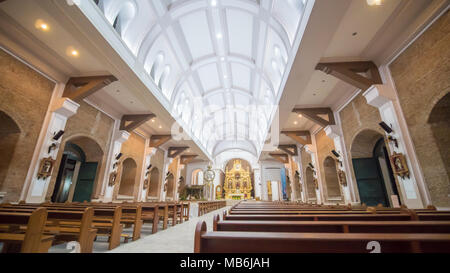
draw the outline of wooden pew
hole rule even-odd
[[[0,240],[3,244],[2,252],[5,253],[11,252],[32,253],[47,253],[55,237],[51,235],[44,235],[44,230],[47,217],[47,212],[45,208],[40,208],[31,212],[0,212]]]
[[[329,233],[450,233],[450,221],[220,221],[218,214],[213,218],[213,231],[234,231],[257,232],[296,232],[303,233],[307,232],[322,233],[322,232]]]
[[[254,232],[207,232],[206,222],[201,221],[196,225],[194,248],[194,253],[304,253],[370,253],[369,242],[376,242],[380,244],[380,252],[385,253],[450,253],[450,234],[444,234],[410,233],[406,234],[376,233],[298,233]]]
[[[81,208],[77,209],[71,208],[47,207],[47,218],[43,233],[54,236],[53,245],[65,242],[75,241],[79,242],[82,253],[91,253],[93,248],[93,243],[97,233],[97,229],[93,228],[93,220],[94,212],[93,208]],[[17,206],[4,206],[0,207],[0,212],[20,212],[31,213],[40,208],[35,206],[23,206],[19,205]]]
[[[399,214],[355,214],[351,215],[335,214],[321,214],[303,215],[299,215],[279,214],[275,215],[271,214],[267,215],[262,214],[258,215],[238,215],[240,214],[226,215],[224,212],[224,220],[235,221],[233,220],[248,221],[408,221],[412,220],[411,215],[405,213]]]

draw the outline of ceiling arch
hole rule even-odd
[[[200,144],[212,153],[218,154],[226,145],[227,149],[249,146],[248,151],[256,155],[261,151],[271,118],[278,102],[282,83],[288,74],[287,64],[295,58],[297,49],[294,45],[308,0],[166,0],[162,1],[140,0],[99,0],[98,4],[106,19],[113,26],[159,89],[162,99],[170,102],[172,115],[200,139]],[[221,129],[221,127],[235,128],[232,134],[224,132],[221,139],[208,138],[207,134]],[[270,106],[263,111],[257,110],[256,114],[244,111],[250,109],[254,106]],[[251,128],[251,124],[266,123],[255,130]],[[243,135],[247,139],[238,141]],[[117,19],[121,27],[117,27]]]

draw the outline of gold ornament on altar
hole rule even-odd
[[[235,160],[233,164],[233,168],[230,170],[226,169],[226,173],[224,185],[225,197],[227,199],[247,199],[251,198],[251,193],[252,187],[249,168],[245,169],[247,170],[242,169],[241,160]]]

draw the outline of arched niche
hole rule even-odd
[[[450,93],[447,93],[444,97],[439,100],[433,108],[429,116],[428,120],[434,139],[434,141],[438,148],[440,159],[441,157],[447,176],[447,185],[448,194],[450,194],[450,136]]]
[[[316,186],[314,180],[314,174],[313,170],[309,167],[307,167],[305,171],[305,178],[306,182],[307,194],[308,200],[312,200],[310,199],[316,200]]]
[[[325,178],[326,185],[328,198],[337,198],[342,196],[339,181],[337,174],[337,168],[335,158],[334,160],[331,156],[327,156],[329,157],[326,157],[323,163]]]
[[[4,112],[0,110],[0,155],[2,155],[2,159],[0,161],[0,190],[8,172],[10,164],[12,159],[18,142],[20,137],[21,131],[19,127],[15,121],[8,115]]]
[[[120,182],[119,190],[118,194],[120,195],[129,196],[133,196],[134,194],[134,188],[136,180],[137,166],[135,160],[131,158],[126,158],[122,163],[121,181]]]
[[[156,198],[159,197],[160,181],[161,181],[159,169],[155,167],[154,169],[153,167],[150,173],[150,180],[148,193],[148,197],[152,198]]]
[[[54,202],[61,202],[72,201],[76,202],[91,201],[93,193],[99,182],[99,170],[102,164],[104,153],[98,142],[88,136],[74,136],[64,141],[65,144],[60,163],[51,200]]]
[[[192,172],[191,183],[191,185],[203,185],[203,170],[201,169],[197,169]]]

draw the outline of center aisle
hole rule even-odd
[[[109,251],[109,253],[193,253],[194,247],[194,236],[197,223],[201,220],[206,221],[209,230],[212,230],[213,216],[217,214],[222,215],[224,210],[227,210],[231,207],[227,207],[211,212],[200,217],[194,217],[189,220],[173,227],[169,225],[168,229],[159,231],[155,234],[144,237],[136,241],[121,245],[113,250]]]

